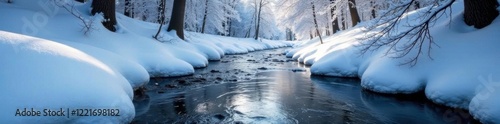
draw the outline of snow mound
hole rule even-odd
[[[225,54],[238,54],[267,49],[292,46],[291,42],[264,40],[256,40],[248,38],[234,38],[189,32],[185,32],[187,40],[181,40],[173,33],[162,29],[158,40],[150,37],[158,31],[159,25],[133,19],[117,13],[117,32],[111,32],[101,25],[102,15],[90,16],[90,2],[80,3],[72,1],[63,1],[74,5],[74,12],[93,25],[89,33],[82,31],[83,22],[60,6],[56,6],[52,0],[40,0],[35,2],[28,0],[17,0],[11,3],[0,2],[0,15],[5,15],[5,19],[0,24],[0,79],[1,93],[0,98],[4,98],[8,101],[0,107],[4,111],[0,112],[0,122],[19,123],[90,123],[94,122],[113,123],[127,123],[131,121],[135,114],[132,102],[133,90],[143,86],[148,82],[150,77],[166,77],[190,75],[194,73],[194,68],[206,67],[209,60],[220,60]],[[49,109],[70,108],[101,108],[120,109],[120,117],[72,117],[68,118],[46,117],[14,117],[13,112],[22,108]]]
[[[72,123],[76,122],[85,123],[95,122],[116,123],[127,123],[131,121],[135,114],[134,107],[131,101],[133,95],[132,88],[125,78],[120,74],[115,72],[113,69],[97,59],[79,50],[62,44],[50,41],[17,34],[0,31],[0,69],[0,97],[5,101],[0,107],[1,122],[6,123]],[[68,118],[54,117],[32,117],[14,116],[17,109],[23,110],[25,108],[33,108],[38,110],[49,109],[57,110],[61,108],[68,108],[72,109],[83,108],[107,108],[120,110],[120,116],[110,117],[72,117]]]
[[[415,51],[411,52],[408,56],[401,58],[395,59],[385,55],[386,51],[389,47],[383,47],[378,50],[369,52],[361,55],[358,45],[362,37],[366,36],[363,30],[369,22],[359,24],[358,26],[335,34],[325,38],[325,44],[319,45],[318,40],[314,39],[303,43],[287,53],[287,56],[296,59],[300,62],[307,64],[312,64],[311,69],[311,73],[317,75],[348,77],[360,77],[362,81],[361,84],[363,88],[377,92],[393,94],[410,94],[424,91],[428,99],[436,103],[445,105],[450,107],[468,109],[474,117],[484,123],[500,123],[500,105],[500,99],[494,96],[500,95],[500,82],[495,78],[486,78],[487,76],[500,74],[500,68],[497,66],[500,61],[500,49],[496,48],[500,45],[498,32],[500,32],[500,21],[498,18],[490,25],[482,29],[475,29],[468,26],[463,22],[463,13],[455,13],[451,16],[443,17],[437,20],[435,24],[430,30],[434,40],[440,47],[434,47],[431,52],[432,60],[423,53],[419,60],[417,65],[413,67],[409,65],[399,65],[409,59],[412,55],[416,55]],[[411,23],[413,19],[419,16],[419,11],[410,14],[405,17],[402,24]],[[458,1],[452,5],[452,12],[458,12],[463,11],[463,1]],[[400,29],[404,29],[404,25],[398,25]],[[376,31],[367,33],[378,33]]]
[[[138,88],[144,85],[148,82],[149,82],[149,75],[146,69],[145,69],[139,64],[124,58],[116,54],[103,49],[102,49],[88,45],[78,43],[74,42],[64,42],[60,41],[66,45],[70,46],[79,50],[94,57],[107,65],[111,68],[116,72],[118,72],[125,77],[134,89]]]

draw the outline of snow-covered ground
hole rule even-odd
[[[361,85],[366,89],[377,92],[393,94],[409,94],[421,91],[425,91],[426,97],[436,103],[445,105],[451,107],[468,109],[474,117],[484,123],[500,123],[500,98],[496,97],[500,95],[500,66],[497,65],[500,63],[500,49],[498,49],[500,36],[500,19],[498,18],[489,26],[479,30],[467,25],[463,22],[463,1],[459,1],[453,5],[453,15],[449,17],[444,16],[438,20],[430,30],[435,42],[441,47],[434,47],[431,52],[432,60],[424,52],[417,64],[413,68],[409,65],[399,65],[410,58],[415,52],[411,53],[407,57],[396,59],[384,55],[387,47],[361,55],[359,47],[354,47],[359,44],[359,39],[366,35],[362,31],[368,23],[363,23],[351,29],[339,32],[332,36],[325,38],[325,43],[320,45],[318,39],[314,39],[303,43],[288,52],[287,56],[311,66],[311,72],[316,75],[336,76],[345,77],[359,77],[362,81]],[[418,16],[418,11],[405,17],[408,21]]]
[[[234,38],[186,32],[186,41],[181,40],[172,32],[167,32],[163,29],[160,42],[152,38],[160,25],[138,21],[117,13],[118,24],[116,33],[110,32],[101,25],[97,17],[92,17],[87,13],[80,13],[82,17],[93,22],[93,28],[88,35],[84,35],[82,28],[83,23],[67,11],[46,0],[33,1],[27,0],[16,0],[14,4],[0,3],[0,14],[3,18],[0,27],[0,97],[5,101],[0,106],[0,123],[72,123],[77,122],[90,123],[94,122],[127,123],[131,121],[135,114],[132,102],[133,90],[147,83],[150,77],[163,77],[189,75],[193,73],[195,68],[206,67],[209,60],[220,60],[225,54],[236,54],[247,53],[252,51],[291,46],[290,42]],[[40,110],[66,108],[74,109],[81,108],[99,108],[120,109],[120,116],[108,117],[103,116],[87,117],[28,117],[14,116],[17,109],[25,109],[34,108]],[[89,12],[89,5],[79,5],[74,8],[84,12]]]

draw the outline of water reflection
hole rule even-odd
[[[145,95],[140,98],[135,98],[133,101],[136,113],[136,116],[139,116],[144,114],[148,112],[150,108],[150,106],[151,104],[149,95],[145,94],[147,95]]]
[[[227,123],[236,121],[246,123],[351,123],[377,123],[381,122],[388,123],[415,122],[413,123],[448,123],[471,122],[472,118],[465,111],[449,110],[444,107],[433,104],[416,96],[409,96],[415,98],[405,98],[385,95],[364,91],[359,84],[359,80],[355,79],[316,77],[307,78],[307,74],[300,74],[287,71],[269,71],[256,74],[257,79],[235,83],[229,83],[204,87],[196,89],[191,89],[187,92],[179,91],[173,91],[164,94],[167,96],[159,99],[152,99],[151,103],[147,100],[136,102],[136,108],[138,115],[134,123],[149,122],[163,122],[167,123],[174,122],[217,123]]]
[[[392,96],[370,92],[368,91],[361,91],[361,99],[364,105],[377,115],[379,119],[384,120],[388,122],[402,122],[407,121],[417,123],[478,123],[471,117],[467,111],[459,109],[449,108],[443,106],[437,105],[427,100],[425,100],[425,96],[421,95],[403,96]]]
[[[271,67],[267,70],[257,70],[256,68],[267,65],[261,61],[255,61],[261,63],[247,63],[247,58],[240,59],[232,63],[213,63],[207,68],[196,73],[206,73],[214,69],[227,68],[228,71],[242,66],[244,71],[254,73],[250,75],[246,75],[249,80],[241,80],[213,85],[164,90],[160,88],[164,93],[158,93],[156,89],[147,91],[149,98],[133,101],[136,108],[136,117],[132,123],[329,123],[447,123],[470,123],[472,119],[466,111],[438,106],[426,100],[424,96],[399,96],[383,95],[365,91],[361,88],[359,79],[310,76],[309,72],[294,72],[286,69],[297,67],[295,63],[288,63]],[[159,81],[160,86],[166,85],[178,79],[174,78]],[[215,75],[223,77],[228,75]]]
[[[185,97],[184,94],[179,94],[179,96],[177,96],[173,99],[175,99],[173,102],[174,109],[178,116],[179,115],[186,115],[187,113],[186,105],[185,101]]]

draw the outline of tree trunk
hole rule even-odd
[[[125,16],[133,18],[133,7],[131,3],[131,0],[125,0],[124,10],[124,14]]]
[[[167,31],[176,30],[176,32],[179,38],[184,40],[184,22],[185,10],[186,0],[174,0],[172,12],[171,20],[168,28]]]
[[[332,34],[335,34],[339,29],[338,17],[335,17],[335,13],[334,15],[336,8],[336,6],[333,6],[331,9],[331,18],[333,19],[332,24]],[[334,1],[334,0],[330,0],[332,4]]]
[[[292,32],[291,31],[289,28],[286,28],[286,39],[287,41],[291,41],[292,38],[291,37]]]
[[[258,13],[257,17],[257,21],[256,25],[257,25],[256,27],[255,38],[253,39],[257,40],[259,37],[260,23],[261,17],[260,17],[261,15],[262,5],[263,7],[262,3],[263,5],[263,0],[260,0]]]
[[[316,16],[315,7],[313,2],[311,2],[312,5],[313,19],[316,30],[316,35],[319,36],[321,44],[323,44],[322,37],[321,38],[321,33],[319,32],[317,20]]]
[[[326,27],[325,30],[326,36],[330,36],[331,35],[330,32],[331,32],[330,29],[330,22],[329,24],[330,20],[330,19],[328,15],[325,16],[327,21],[326,23]]]
[[[326,36],[330,36],[330,26],[329,28],[330,24],[328,23],[327,23],[325,31],[326,35]]]
[[[158,11],[158,15],[157,22],[161,24],[164,23],[165,23],[165,16],[164,12],[165,14],[166,1],[164,0],[159,0]]]
[[[257,7],[255,7],[255,10],[251,20],[250,25],[245,35],[245,38],[250,38],[250,37],[252,26],[255,22],[256,15]]]
[[[374,1],[371,1],[370,3],[372,7],[371,10],[371,15],[372,19],[376,18],[376,7],[374,3]]]
[[[166,6],[166,0],[160,0],[160,4],[159,8],[162,9],[158,11],[160,12],[159,14],[160,18],[159,23],[160,24],[159,29],[158,29],[156,34],[154,36],[155,39],[158,40],[159,40],[159,35],[165,22],[165,11],[164,13]]]
[[[205,10],[203,19],[201,33],[204,33],[205,31],[207,17],[208,11],[208,0],[206,0],[205,3]]]
[[[116,29],[115,25],[117,24],[115,12],[115,0],[94,0],[91,5],[92,7],[92,9],[91,14],[94,15],[98,13],[103,13],[105,21],[104,19],[102,22],[102,24],[109,30],[115,33]]]
[[[336,16],[334,20],[332,23],[333,23],[332,26],[332,31],[333,29],[332,34],[334,34],[338,31],[340,30],[339,25],[338,19]]]
[[[228,28],[226,36],[231,36],[232,26],[232,19],[229,19],[227,26],[228,24]]]
[[[464,15],[464,20],[466,24],[470,26],[474,26],[476,28],[480,29],[485,27],[492,23],[492,22],[499,14],[497,8],[500,4],[495,0],[464,0],[464,8],[465,6]]]
[[[314,33],[310,32],[310,39],[311,39],[315,38],[313,36],[313,34]]]
[[[357,9],[356,5],[355,0],[348,0],[349,7],[348,7],[350,12],[352,24],[353,27],[357,25],[360,21],[360,19]]]
[[[226,36],[228,27],[228,23],[229,17],[226,17],[226,20],[223,20],[222,24],[223,32],[218,33],[222,36]],[[221,8],[223,9],[223,13],[226,14],[227,12],[226,8],[225,7]]]
[[[340,18],[340,22],[342,25],[342,30],[346,30],[346,25],[347,27],[344,15],[344,13],[345,12],[341,11],[341,17],[340,15],[341,20]]]
[[[232,20],[233,22],[232,18],[228,17],[227,18],[228,22],[227,20],[228,25],[227,23],[228,27],[229,25],[226,36],[232,36],[233,35],[232,32],[231,34],[233,25]],[[233,0],[231,1],[230,2],[230,6],[232,9],[236,9],[235,6],[236,8],[235,3],[237,1]]]

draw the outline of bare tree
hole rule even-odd
[[[158,10],[157,21],[159,23],[164,23],[165,21],[165,11],[166,7],[165,3],[166,5],[166,0],[159,0],[158,3],[157,12]]]
[[[186,0],[174,0],[172,13],[171,18],[171,20],[168,28],[167,31],[176,30],[176,35],[177,33],[178,37],[184,40],[184,24],[185,10]]]
[[[339,21],[337,16],[334,15],[336,14],[334,14],[336,10],[336,5],[334,5],[332,4],[336,1],[334,0],[330,0],[331,4],[333,5],[330,10],[331,10],[331,18],[333,19],[332,24],[332,34],[335,34],[340,28],[339,29],[339,25],[338,21]]]
[[[263,0],[260,0],[258,8],[257,20],[256,25],[255,37],[254,38],[256,41],[259,37],[260,24],[261,16],[262,8],[264,5]]]
[[[341,12],[340,19],[341,17],[340,22],[342,25],[342,30],[346,30],[347,29],[346,26],[347,26],[344,15],[344,11],[342,10],[341,10],[340,14]]]
[[[132,0],[125,0],[124,11],[124,15],[132,18],[134,17],[133,12],[134,9],[132,4]]]
[[[312,9],[313,19],[316,31],[316,33],[319,37],[321,45],[322,43],[323,45],[323,42],[320,31],[319,32],[317,20],[316,17],[317,19],[316,14],[316,10],[314,9],[316,9],[313,1],[311,1]]]
[[[92,20],[88,20],[82,16],[82,14],[75,8],[75,4],[71,4],[68,2],[56,0],[52,0],[55,4],[56,5],[62,8],[68,12],[82,22],[82,30],[86,36],[87,35],[93,30],[94,30],[93,23],[93,21]],[[83,0],[81,1],[77,1],[80,2],[84,2]]]
[[[376,18],[376,6],[374,2],[375,1],[370,1],[371,9],[371,17],[372,19]]]
[[[157,40],[159,40],[159,35],[165,22],[165,14],[166,4],[166,0],[160,0],[159,11],[158,9],[160,16],[159,14],[159,18],[158,20],[160,24],[159,28],[157,32],[153,37],[154,38]]]
[[[401,58],[407,56],[414,50],[416,50],[416,54],[409,59],[401,63],[401,65],[409,64],[412,66],[416,65],[421,55],[425,51],[427,51],[427,55],[431,60],[431,50],[435,43],[429,29],[435,20],[446,14],[446,9],[451,11],[450,7],[456,0],[435,0],[433,4],[421,12],[418,18],[417,23],[405,25],[406,29],[399,27],[404,15],[414,4],[422,4],[412,0],[408,0],[389,9],[378,18],[376,24],[368,29],[367,31],[376,30],[381,33],[368,34],[365,38],[363,38],[360,46],[362,55],[368,51],[373,51],[385,46],[390,47],[385,51],[385,55],[393,54],[392,58]],[[482,28],[488,25],[498,16],[498,12],[496,9],[499,3],[495,0],[464,0],[465,11],[464,12],[464,20],[466,24],[473,25],[477,28]]]
[[[206,22],[207,20],[208,8],[208,4],[209,0],[205,0],[205,6],[203,19],[202,24],[201,33],[205,33]]]

